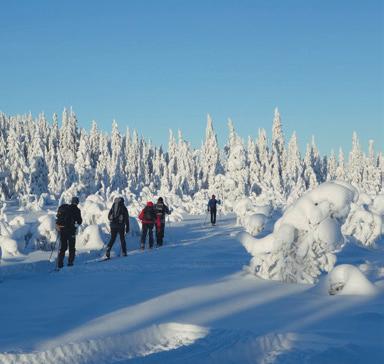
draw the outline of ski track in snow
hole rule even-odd
[[[168,228],[168,242],[163,248],[143,251],[137,250],[138,241],[128,243],[129,256],[100,263],[92,262],[96,254],[80,254],[73,268],[65,268],[57,273],[47,274],[53,266],[46,261],[50,252],[35,254],[8,262],[1,267],[4,282],[0,286],[0,311],[2,315],[0,342],[0,363],[34,364],[57,363],[243,363],[382,363],[384,358],[382,343],[384,339],[384,299],[382,293],[375,297],[336,297],[322,296],[310,285],[286,284],[261,280],[246,273],[242,268],[249,263],[250,257],[234,237],[239,228],[234,226],[234,217],[223,218],[215,228],[203,224],[204,217],[189,217],[183,222]],[[355,250],[347,251],[343,261],[362,260]],[[371,252],[367,252],[370,262],[374,257]]]

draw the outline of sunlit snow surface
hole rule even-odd
[[[54,265],[48,261],[50,252],[37,251],[15,257],[11,256],[1,263],[0,304],[0,363],[285,363],[384,363],[384,253],[381,240],[375,250],[348,244],[337,255],[337,266],[344,263],[354,266],[370,281],[376,292],[368,295],[346,294],[330,294],[319,285],[287,283],[260,279],[244,269],[251,257],[234,236],[244,229],[236,224],[236,215],[219,216],[216,228],[206,224],[206,216],[185,216],[184,220],[167,227],[165,247],[152,251],[138,252],[138,237],[133,234],[128,239],[128,257],[104,262],[89,262],[96,258],[97,251],[81,250],[73,268],[66,267],[58,273],[50,273]],[[333,278],[346,277],[353,280],[353,273],[347,267]],[[100,235],[100,239],[107,241],[108,236]],[[92,238],[94,231],[87,234]]]

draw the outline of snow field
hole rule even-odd
[[[376,295],[330,295],[309,284],[289,284],[257,278],[242,268],[249,260],[248,254],[232,235],[240,233],[242,228],[235,225],[235,216],[221,217],[220,225],[214,228],[203,226],[204,216],[196,217],[185,215],[183,221],[169,227],[167,238],[173,237],[163,248],[134,254],[132,244],[128,243],[129,256],[102,263],[84,264],[90,254],[80,253],[75,266],[50,275],[41,269],[33,274],[24,270],[36,253],[48,255],[48,252],[34,252],[25,257],[24,263],[8,261],[2,268],[20,270],[17,279],[8,274],[0,285],[0,292],[7,291],[0,303],[0,311],[4,313],[2,317],[2,334],[0,338],[0,362],[11,363],[181,363],[281,363],[298,362],[321,363],[358,362],[381,363],[384,353],[378,338],[384,321],[384,300],[383,289],[378,287]],[[382,255],[350,245],[359,250],[359,256],[365,256],[375,268],[383,265]],[[351,272],[347,272],[344,281],[350,279],[348,284],[356,281]],[[356,250],[347,253],[353,258]],[[28,297],[27,310],[24,297]]]

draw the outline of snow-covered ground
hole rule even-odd
[[[219,216],[216,228],[205,224],[206,216],[184,216],[184,220],[168,226],[166,243],[163,248],[142,252],[138,251],[138,237],[130,236],[128,244],[129,256],[104,262],[93,262],[97,252],[80,251],[74,267],[51,273],[54,264],[48,262],[50,251],[33,251],[28,254],[8,258],[1,264],[0,305],[0,363],[233,363],[384,363],[384,258],[383,241],[379,241],[375,250],[349,243],[337,255],[336,268],[316,284],[283,283],[259,278],[244,268],[250,263],[251,257],[235,236],[244,229],[236,224],[236,215]],[[347,278],[353,281],[345,284],[351,294],[329,294],[329,285]],[[365,285],[360,281],[365,279],[373,290],[360,295],[352,289]]]

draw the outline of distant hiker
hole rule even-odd
[[[211,220],[211,224],[214,225],[216,224],[217,206],[217,204],[221,204],[221,202],[220,200],[216,200],[216,196],[213,194],[211,199],[209,200],[208,205],[208,212],[210,212]]]
[[[56,227],[59,233],[60,241],[60,247],[58,255],[57,264],[57,268],[62,268],[64,260],[66,250],[69,250],[68,262],[67,266],[73,266],[76,251],[75,247],[76,241],[76,234],[77,226],[82,224],[82,220],[81,213],[80,209],[78,208],[79,200],[77,197],[73,197],[70,204],[62,204],[58,209],[56,217]]]
[[[127,255],[126,243],[125,238],[125,234],[129,232],[129,216],[128,211],[124,203],[124,198],[120,197],[115,198],[114,202],[108,214],[108,219],[110,223],[111,235],[110,241],[107,246],[106,255],[107,258],[110,258],[110,252],[112,248],[118,234],[119,234],[121,247],[121,252],[123,256]]]
[[[153,203],[149,201],[146,206],[141,212],[139,216],[140,221],[141,220],[142,224],[141,247],[142,251],[145,247],[146,236],[148,233],[149,239],[149,248],[153,248],[154,239],[153,236],[153,231],[154,225],[156,221],[156,211],[155,211]]]
[[[171,212],[168,207],[168,206],[165,205],[162,197],[159,197],[157,202],[154,206],[154,208],[156,212],[156,236],[157,246],[159,247],[163,245],[164,232],[165,228],[165,215],[167,214],[171,214]]]

